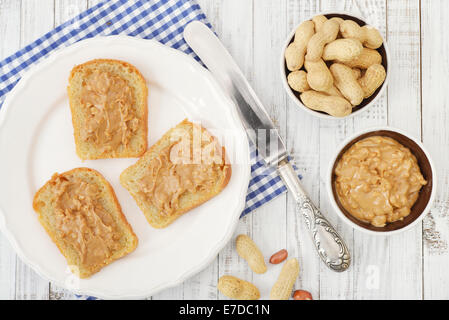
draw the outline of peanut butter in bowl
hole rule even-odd
[[[421,189],[427,182],[423,176],[416,158],[409,149],[392,138],[384,136],[370,136],[355,143],[342,155],[334,169],[335,179],[333,183],[339,202],[350,215],[357,219],[370,224],[375,227],[383,227],[387,224],[402,220],[409,215],[413,206],[417,200]]]

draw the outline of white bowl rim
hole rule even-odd
[[[285,51],[294,36],[296,30],[302,22],[309,20],[318,15],[330,15],[328,14],[345,15],[350,16],[358,19],[364,22],[368,25],[371,25],[367,21],[356,14],[350,12],[340,11],[322,11],[324,12],[319,12],[312,15],[308,18],[303,20],[297,25],[293,29],[289,34],[282,48],[280,60],[280,73],[283,86],[289,97],[294,101],[296,105],[309,114],[322,119],[335,120],[339,120],[348,119],[360,114],[376,103],[378,99],[382,96],[388,85],[390,70],[391,70],[390,63],[391,63],[389,50],[387,42],[384,38],[383,41],[383,46],[384,46],[388,69],[386,73],[386,77],[378,93],[368,104],[356,111],[352,112],[348,115],[343,117],[336,117],[310,109],[303,104],[294,94],[287,81],[287,75],[285,71]]]
[[[420,140],[417,139],[404,131],[400,129],[388,126],[377,126],[364,129],[346,138],[336,149],[329,163],[326,178],[326,187],[329,199],[332,207],[339,217],[347,224],[355,229],[367,234],[378,236],[388,236],[410,230],[423,220],[430,210],[433,204],[437,188],[436,169],[429,153]],[[430,198],[426,206],[418,217],[414,221],[400,229],[389,231],[375,231],[364,228],[358,225],[345,216],[338,206],[335,199],[332,189],[332,178],[333,168],[338,155],[346,145],[358,137],[364,134],[375,131],[382,131],[380,130],[395,132],[404,136],[416,143],[423,152],[429,162],[432,173],[432,186]]]

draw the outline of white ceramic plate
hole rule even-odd
[[[348,119],[360,114],[368,109],[376,103],[378,99],[382,96],[388,85],[389,78],[391,67],[391,63],[389,50],[386,39],[383,40],[383,47],[385,51],[386,63],[386,77],[381,86],[381,88],[375,95],[366,105],[344,117],[336,117],[323,113],[315,111],[305,106],[299,98],[294,94],[287,81],[287,76],[285,68],[285,52],[292,39],[294,36],[297,29],[302,22],[307,21],[318,15],[331,15],[329,14],[342,15],[352,17],[364,22],[365,24],[370,25],[369,21],[351,12],[339,11],[328,11],[316,13],[304,20],[293,29],[288,36],[281,51],[280,60],[280,69],[281,79],[283,86],[289,97],[293,100],[296,105],[309,114],[322,119],[337,120]]]
[[[168,287],[177,285],[209,264],[231,237],[244,205],[250,174],[248,141],[234,107],[214,81],[208,71],[202,67],[191,57],[153,41],[120,36],[112,36],[82,41],[55,53],[27,73],[8,96],[0,112],[0,226],[21,258],[41,275],[58,285],[79,293],[105,298],[142,298]],[[76,156],[71,117],[66,90],[68,76],[73,66],[95,58],[107,58],[124,60],[136,66],[147,80],[149,89],[149,145],[153,144],[169,129],[185,118],[199,122],[220,138],[223,132],[228,133],[222,141],[233,163],[232,176],[228,186],[216,197],[184,215],[166,229],[158,230],[150,226],[130,195],[119,183],[119,175],[126,168],[137,161],[134,159],[118,159],[82,161]],[[134,252],[106,267],[89,279],[80,280],[69,273],[65,259],[40,225],[32,208],[32,200],[35,193],[55,172],[62,172],[77,167],[88,167],[98,170],[112,184],[124,213],[139,239],[139,245]]]

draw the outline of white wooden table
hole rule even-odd
[[[449,1],[445,0],[241,0],[199,0],[200,4],[220,37],[230,51],[269,110],[296,159],[303,176],[304,185],[312,197],[337,227],[349,246],[353,257],[353,263],[349,271],[341,274],[331,272],[319,261],[302,220],[295,212],[292,199],[285,194],[241,220],[236,233],[247,233],[258,243],[267,257],[279,249],[285,248],[300,261],[301,271],[296,287],[310,291],[316,299],[449,299],[449,148],[449,83],[449,41],[447,37],[449,9]],[[374,125],[388,125],[400,128],[421,139],[432,155],[438,171],[439,188],[436,200],[431,212],[424,221],[411,231],[392,237],[374,237],[365,235],[344,225],[331,210],[325,189],[324,180],[330,156],[337,144],[355,131]],[[331,121],[317,120],[298,109],[289,99],[282,88],[278,69],[280,49],[289,31],[302,20],[319,11],[346,11],[356,13],[381,30],[389,45],[391,57],[389,88],[376,106],[362,115],[346,121]],[[0,0],[0,59],[4,58],[52,28],[98,2],[97,0]],[[232,241],[220,253],[216,259],[207,269],[180,285],[157,294],[151,299],[222,299],[216,288],[218,278],[224,274],[232,274],[256,283],[265,299],[280,270],[280,266],[271,267],[265,275],[254,275],[237,255]],[[0,299],[73,299],[74,295],[39,277],[17,257],[4,237],[0,234]]]

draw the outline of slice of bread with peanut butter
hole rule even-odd
[[[77,168],[61,174],[55,174],[36,194],[33,201],[33,207],[37,214],[40,222],[66,259],[72,272],[82,278],[86,278],[97,272],[103,267],[133,251],[137,247],[138,240],[123,214],[112,187],[101,174],[94,170],[87,168]]]
[[[162,228],[166,227],[183,214],[188,211],[202,204],[218,194],[225,188],[231,178],[231,165],[226,161],[225,148],[220,146],[216,138],[200,125],[185,120],[164,134],[162,138],[153,145],[137,163],[126,169],[120,176],[121,183],[131,194],[151,225],[156,228]]]
[[[77,154],[82,160],[91,159],[118,158],[139,157],[147,150],[147,116],[148,112],[147,101],[148,90],[145,79],[135,67],[128,63],[119,60],[101,59],[96,59],[74,67],[71,72],[69,79],[68,93],[74,130],[74,134]]]

